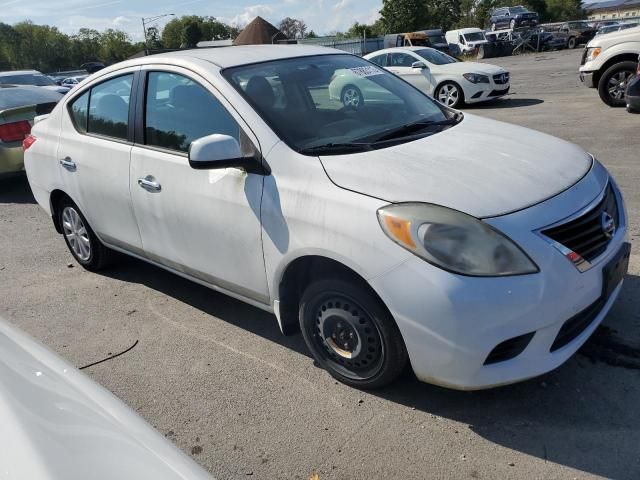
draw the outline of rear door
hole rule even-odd
[[[255,153],[260,148],[257,139],[228,102],[203,78],[188,70],[166,66],[147,66],[140,84],[147,92],[139,97],[136,112],[137,124],[136,143],[132,151],[130,188],[145,254],[150,259],[213,285],[262,303],[269,302],[262,246],[260,212],[264,177],[235,168],[211,170],[196,170],[190,167],[187,152],[192,141],[211,134],[224,134],[236,138],[246,153]]]
[[[63,115],[57,159],[65,191],[79,207],[98,236],[107,243],[140,254],[142,244],[132,209],[129,185],[130,156],[133,137],[132,119],[133,87],[139,67],[120,71],[78,93],[66,104],[67,110]]]

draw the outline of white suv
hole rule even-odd
[[[635,74],[640,52],[640,26],[603,35],[598,35],[586,45],[579,70],[581,80],[588,88],[597,88],[602,101],[613,107],[622,107],[626,105],[625,98],[625,91],[629,81]]]
[[[379,387],[398,377],[408,360],[419,379],[459,389],[478,389],[517,381],[547,372],[563,363],[583,344],[606,315],[619,292],[629,259],[625,210],[620,191],[604,167],[580,148],[548,135],[450,110],[389,72],[363,59],[331,49],[295,46],[250,46],[185,51],[132,60],[103,69],[72,91],[24,142],[27,175],[37,201],[49,213],[77,261],[91,271],[107,266],[113,250],[126,253],[274,313],[284,334],[300,329],[315,359],[339,380],[357,387]],[[348,106],[330,96],[331,79],[344,70],[368,83],[377,96]]]

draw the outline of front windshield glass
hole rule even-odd
[[[446,44],[447,42],[444,36],[445,35],[433,35],[429,36],[429,39],[432,44]]]
[[[485,35],[481,32],[472,32],[474,33],[470,33],[464,34],[466,41],[470,42],[481,41],[485,40]]]
[[[456,59],[438,50],[432,49],[420,49],[413,52],[426,60],[430,63],[436,65],[442,65],[454,63],[459,62]]]
[[[590,28],[589,24],[586,22],[572,22],[568,24],[571,29],[585,29]]]
[[[0,84],[32,85],[37,86],[44,86],[55,85],[55,83],[49,78],[44,75],[40,74],[17,74],[15,75],[0,76]]]
[[[388,137],[388,133],[408,124],[446,122],[451,114],[445,114],[446,110],[434,101],[402,80],[383,69],[361,58],[349,55],[323,55],[272,61],[227,69],[222,74],[245,98],[278,135],[284,141],[294,150],[307,154],[319,154],[316,149],[327,147],[325,154],[342,153],[337,147],[351,151],[370,149],[376,138]],[[411,132],[415,135],[395,139],[397,143],[415,138],[416,131]]]

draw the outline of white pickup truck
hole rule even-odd
[[[587,44],[582,59],[579,71],[581,81],[590,88],[597,88],[601,99],[607,104],[613,107],[622,107],[626,105],[625,98],[625,92],[628,82],[635,74],[637,67],[640,50],[640,26],[632,28],[597,36]]]

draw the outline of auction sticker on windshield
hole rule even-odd
[[[384,74],[384,72],[376,67],[372,66],[364,66],[360,67],[355,67],[350,69],[351,72],[360,77],[367,77]]]

